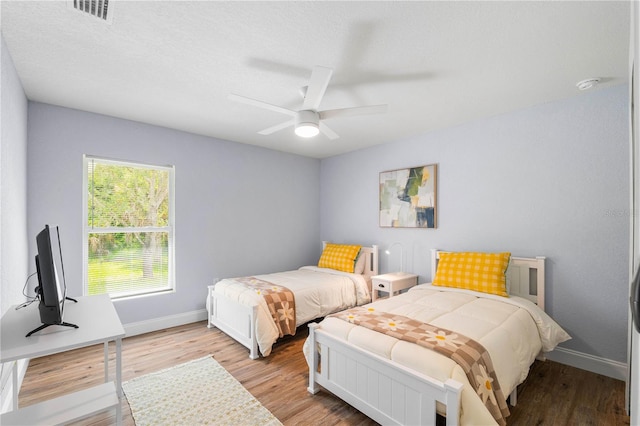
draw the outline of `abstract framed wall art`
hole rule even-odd
[[[379,200],[379,223],[381,227],[404,228],[436,228],[437,210],[437,164],[381,172],[379,176],[379,187],[380,191]]]

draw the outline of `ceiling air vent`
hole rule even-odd
[[[74,9],[78,11],[109,23],[111,23],[111,19],[112,13],[111,9],[109,8],[110,4],[109,0],[69,0],[69,4]]]

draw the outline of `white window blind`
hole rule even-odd
[[[84,156],[85,203],[85,224],[84,228],[85,254],[85,295],[106,294],[116,298],[174,290],[174,248],[173,191],[174,167],[154,166]]]

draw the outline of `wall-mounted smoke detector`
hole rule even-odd
[[[592,88],[599,83],[601,79],[599,78],[590,78],[581,81],[576,84],[576,87],[580,90],[587,90]]]
[[[111,23],[113,14],[112,7],[114,2],[107,0],[68,0],[68,6],[73,9],[86,15],[86,16],[90,16],[107,23]]]

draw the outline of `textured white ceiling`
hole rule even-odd
[[[590,77],[602,77],[600,88],[628,82],[629,2],[536,1],[532,2],[224,2],[202,1],[110,1],[114,17],[110,25],[71,9],[67,1],[1,1],[1,29],[29,100],[54,104],[318,158],[322,158],[554,100],[580,95],[575,82]],[[298,138],[291,127],[266,137],[256,132],[288,119],[281,114],[229,101],[227,95],[233,92],[297,110],[301,105],[300,88],[306,85],[315,64],[335,69],[320,110],[370,104],[389,104],[388,114],[339,118],[327,122],[341,137],[332,141],[321,135],[312,139]]]

